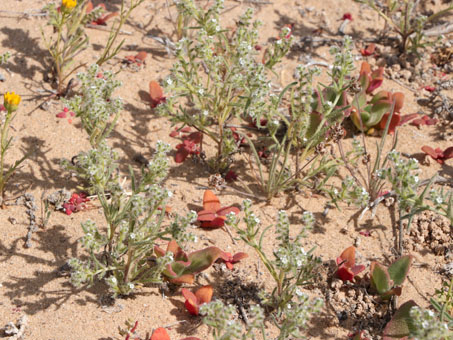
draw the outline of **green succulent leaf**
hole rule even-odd
[[[184,274],[195,274],[200,272],[208,268],[219,258],[222,253],[222,250],[216,247],[209,247],[189,254],[188,257],[190,263],[185,269]]]
[[[400,306],[400,307],[386,326],[383,333],[383,340],[402,339],[407,339],[411,328],[411,324],[410,311],[412,307],[416,306],[416,303],[412,300],[410,300]]]
[[[367,123],[368,126],[373,126],[378,124],[381,120],[385,113],[388,112],[391,108],[392,103],[389,101],[380,101],[376,103],[371,107],[371,111],[370,118]]]
[[[391,289],[392,285],[391,279],[386,267],[378,263],[374,263],[373,267],[372,268],[371,277],[373,285],[379,294],[382,295],[389,291]]]
[[[402,284],[406,278],[406,277],[411,266],[413,257],[410,255],[405,255],[407,256],[403,256],[397,260],[388,268],[388,272],[390,276],[390,278],[394,281],[394,285],[398,286]]]

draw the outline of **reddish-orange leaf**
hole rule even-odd
[[[176,284],[182,284],[184,283],[189,284],[193,284],[195,278],[193,274],[186,274],[179,277],[169,279],[169,282]]]
[[[337,258],[337,264],[339,264],[343,262],[346,267],[350,267],[354,266],[355,262],[355,250],[356,250],[354,246],[350,246],[343,251],[339,258]],[[340,258],[340,262],[339,260]]]
[[[195,296],[196,296],[198,300],[198,304],[200,305],[204,303],[208,303],[211,301],[213,294],[213,288],[211,285],[207,285],[200,288],[195,292]]]
[[[165,328],[160,327],[156,329],[153,332],[150,340],[170,340],[170,338]]]
[[[198,216],[197,220],[202,222],[211,221],[215,219],[216,217],[216,213],[212,211],[205,210],[201,210],[203,211],[198,212]]]
[[[229,207],[225,207],[218,210],[217,213],[218,216],[225,216],[232,212],[236,214],[237,215],[240,211],[237,207],[231,206]]]
[[[221,206],[220,201],[216,195],[210,190],[206,190],[204,194],[203,201],[203,209],[208,211],[215,212],[216,212],[221,209]]]
[[[404,104],[404,94],[400,92],[393,93],[392,100],[395,100],[395,112],[399,113],[402,108]]]
[[[224,226],[225,218],[226,217],[216,217],[211,221],[207,221],[201,222],[201,225],[199,225],[203,228],[219,228]]]
[[[154,251],[156,255],[156,256],[161,257],[165,256],[166,253],[167,252],[158,246],[156,244],[154,247]]]
[[[243,252],[238,252],[240,253],[236,253],[233,257],[233,262],[239,262],[239,261],[248,257],[248,254]]]
[[[156,101],[160,100],[163,96],[163,91],[160,85],[157,81],[150,81],[149,86],[149,88],[151,99]]]
[[[168,244],[167,247],[167,252],[172,252],[175,256],[178,255],[181,251],[181,249],[175,240],[172,239]]]
[[[144,62],[144,60],[145,60],[147,56],[147,52],[143,51],[139,52],[135,57],[135,59],[141,61],[139,62]]]
[[[93,10],[94,6],[93,8],[93,3],[90,1],[88,1],[86,7],[86,13],[89,13]]]
[[[441,156],[438,151],[439,150],[435,150],[429,146],[424,146],[420,149],[424,152],[430,156],[434,159],[436,160]]]
[[[192,304],[197,305],[198,303],[198,299],[196,295],[189,290],[185,288],[182,288],[181,292],[185,299],[191,302]]]

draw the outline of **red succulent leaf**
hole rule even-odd
[[[382,85],[383,81],[384,68],[382,67],[379,68],[371,73],[371,80],[369,85],[366,91],[367,93],[371,93]]]
[[[362,56],[370,56],[374,54],[376,47],[377,46],[373,43],[367,45],[365,49],[360,49]]]
[[[57,118],[67,118],[67,113],[63,111],[57,114],[56,115]]]
[[[443,158],[444,160],[448,159],[453,158],[453,147],[450,147],[448,148],[443,151]]]
[[[337,258],[337,265],[344,264],[347,268],[351,267],[355,265],[355,252],[356,248],[354,246],[350,246],[343,251],[339,258]]]
[[[441,164],[443,164],[442,158],[443,156],[443,152],[438,148],[434,149],[429,146],[423,146],[421,149],[423,152],[430,156],[435,160],[436,160]]]
[[[157,81],[150,81],[149,86],[149,92],[151,100],[151,104],[152,108],[156,107],[160,104],[165,102],[166,98],[163,94],[163,90],[160,85]]]
[[[409,114],[401,116],[400,125],[403,125],[410,121],[414,120],[415,119],[420,115],[416,113],[412,113],[414,114]],[[411,121],[411,125],[413,125],[412,123]]]
[[[219,228],[224,226],[225,221],[225,217],[217,217],[210,221],[206,221],[201,223],[200,226],[203,228]]]
[[[175,147],[178,149],[176,153],[175,154],[175,162],[178,163],[183,163],[190,153],[187,149],[183,147],[183,144],[179,144]]]
[[[419,127],[423,125],[433,125],[437,124],[438,120],[434,118],[430,118],[429,116],[425,115],[420,118],[416,119],[411,122],[411,126],[412,125]]]
[[[166,252],[165,250],[160,247],[156,245],[154,247],[154,253],[155,253],[157,257],[161,257],[165,256]]]
[[[344,266],[340,266],[337,271],[337,276],[343,281],[352,281],[354,278],[354,273],[348,268]]]
[[[350,268],[351,271],[354,275],[355,276],[357,275],[364,270],[365,270],[366,267],[363,265],[356,265]]]
[[[433,92],[437,89],[433,86],[425,86],[422,88],[429,92]]]
[[[240,211],[240,209],[236,207],[232,206],[228,207],[225,207],[220,209],[215,213],[219,216],[225,216],[232,212],[237,215]]]
[[[345,13],[342,18],[342,20],[348,20],[353,21],[352,16],[352,14],[350,13]]]
[[[197,221],[204,222],[209,221],[213,221],[216,217],[216,213],[212,211],[208,210],[203,210],[199,212],[198,211],[198,216]]]
[[[392,102],[394,99],[395,103],[395,106],[394,111],[398,113],[400,112],[404,104],[404,94],[400,92],[396,92],[392,94]]]
[[[170,338],[165,328],[160,327],[154,330],[150,339],[151,340],[170,340]]]
[[[211,301],[213,294],[213,288],[211,285],[207,285],[198,289],[195,293],[195,295],[197,299],[199,305],[201,305],[205,303],[209,303]]]
[[[401,117],[399,114],[395,113],[394,113],[391,120],[388,130],[388,133],[392,134],[395,132],[396,128],[396,127],[400,125]],[[379,125],[382,130],[384,130],[386,126],[388,117],[389,117],[390,113],[386,113],[382,118]]]
[[[236,253],[233,257],[233,258],[232,262],[235,263],[241,261],[243,259],[248,258],[248,254],[243,252],[238,252],[240,253]]]
[[[225,175],[225,177],[224,177],[227,182],[231,182],[237,180],[238,176],[236,172],[232,170],[229,170]]]
[[[210,211],[213,212],[217,212],[221,207],[220,201],[216,195],[210,190],[206,190],[203,197],[203,206],[204,210]]]

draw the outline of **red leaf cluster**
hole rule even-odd
[[[438,120],[434,118],[430,118],[429,116],[425,115],[420,118],[414,119],[410,124],[419,128],[423,125],[433,125],[437,124]]]
[[[445,160],[452,158],[453,158],[453,147],[449,147],[444,150],[443,151],[439,148],[434,149],[429,146],[424,146],[421,149],[425,154],[429,155],[432,159],[436,160],[439,164],[444,164]]]
[[[86,208],[86,204],[85,203],[90,201],[90,200],[85,193],[73,193],[68,201],[69,202],[64,203],[63,206],[64,211],[67,215],[71,215],[74,212],[80,211]]]
[[[189,132],[191,131],[190,127],[185,127],[181,129],[176,129],[170,133],[170,137],[180,137],[183,142],[175,146],[177,150],[175,156],[175,162],[180,163],[184,162],[186,158],[190,155],[200,155],[200,145],[202,136],[202,132]]]
[[[338,267],[337,272],[337,276],[343,281],[352,281],[356,275],[357,275],[365,269],[365,265],[355,265],[355,247],[351,246],[343,251],[341,255],[336,260],[337,265]]]
[[[124,57],[123,62],[123,63],[130,64],[135,64],[139,66],[140,66],[145,63],[145,60],[147,56],[147,53],[144,51],[142,51],[137,54],[138,55],[132,56],[133,55],[126,56]]]
[[[353,21],[352,14],[350,13],[345,13],[342,18],[342,20],[348,20]]]
[[[150,340],[170,340],[170,338],[165,328],[160,327],[156,329],[155,329],[152,334]],[[199,338],[195,337],[187,337],[183,339],[180,340],[200,340]]]
[[[72,117],[76,116],[75,115],[75,113],[71,111],[66,107],[64,107],[63,111],[57,114],[56,115],[57,118],[63,118],[61,119],[67,118],[68,114],[70,116],[68,120],[68,123],[72,124]]]
[[[198,212],[198,216],[197,221],[199,221],[202,228],[218,228],[223,227],[226,219],[226,215],[232,212],[237,214],[241,211],[236,207],[232,206],[228,207],[222,207],[218,198],[212,191],[206,190],[204,194],[203,201],[203,211]]]
[[[234,269],[234,264],[239,262],[243,259],[247,258],[249,254],[242,252],[240,252],[233,255],[231,253],[227,252],[223,252],[218,260],[218,261],[223,262],[225,263],[226,267],[230,270]]]
[[[382,85],[384,78],[383,76],[384,72],[384,67],[380,67],[372,72],[371,67],[366,61],[362,62],[359,78],[359,80],[362,86],[366,91],[367,94],[371,93]]]

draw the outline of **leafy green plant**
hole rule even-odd
[[[275,288],[270,295],[265,300],[267,305],[272,309],[282,308],[293,300],[295,296],[301,294],[300,287],[305,286],[311,283],[317,267],[320,263],[320,259],[313,255],[314,248],[307,252],[303,248],[300,243],[301,239],[306,235],[306,231],[312,227],[314,223],[314,216],[309,212],[303,213],[302,227],[294,238],[290,238],[289,232],[290,228],[289,220],[285,211],[278,212],[278,219],[275,227],[278,243],[276,248],[273,252],[274,258],[270,259],[264,251],[262,243],[270,226],[261,231],[260,220],[251,210],[251,201],[245,200],[243,203],[245,228],[239,228],[239,221],[234,213],[228,214],[226,223],[234,228],[244,242],[254,249],[269,272],[275,283]]]
[[[105,226],[98,226],[91,220],[81,224],[85,235],[79,240],[89,254],[89,260],[70,259],[69,263],[72,268],[71,280],[76,286],[86,282],[92,284],[96,278],[101,279],[105,278],[115,295],[131,293],[137,285],[160,282],[162,274],[173,260],[173,252],[150,261],[154,253],[154,246],[157,239],[174,239],[179,243],[195,238],[185,232],[186,227],[196,219],[196,212],[191,212],[185,217],[178,217],[168,226],[164,226],[165,209],[167,200],[171,197],[171,193],[162,186],[162,181],[167,177],[169,164],[165,154],[169,151],[169,146],[159,141],[152,160],[141,169],[139,178],[129,167],[129,184],[122,180],[119,170],[118,155],[108,145],[105,139],[107,132],[112,130],[122,104],[120,99],[111,98],[112,89],[118,85],[111,76],[95,77],[98,68],[94,65],[87,74],[81,75],[83,96],[75,99],[71,102],[72,107],[82,118],[83,126],[90,137],[93,148],[87,152],[83,152],[76,157],[76,163],[65,162],[67,169],[76,172],[78,178],[86,182],[89,189],[98,199],[104,213]],[[111,123],[107,123],[112,114],[116,117]]]
[[[238,150],[238,144],[235,140],[233,132],[228,126],[229,121],[240,116],[249,117],[259,120],[269,106],[270,83],[267,76],[268,70],[278,62],[289,49],[291,42],[288,29],[284,30],[275,44],[280,46],[272,50],[264,64],[256,61],[259,22],[252,22],[252,10],[250,9],[239,19],[236,29],[231,33],[220,25],[220,11],[223,7],[223,0],[217,0],[207,11],[197,8],[193,0],[184,0],[184,15],[190,15],[196,24],[193,39],[183,38],[176,44],[176,62],[173,66],[170,77],[165,80],[166,101],[158,106],[158,111],[171,117],[172,121],[190,126],[201,132],[200,152],[203,152],[204,136],[213,141],[216,147],[216,155],[208,160],[209,167],[218,172],[225,172],[231,163],[231,156]]]
[[[187,283],[192,284],[196,274],[210,267],[222,254],[222,250],[216,247],[210,247],[187,254],[179,246],[175,240],[171,240],[168,244],[166,251],[158,246],[154,246],[154,252],[159,259],[170,253],[174,254],[171,262],[167,264],[166,269],[161,273],[171,282],[177,284]]]
[[[269,149],[272,155],[267,171],[263,159],[250,139],[246,136],[252,149],[254,157],[258,170],[257,176],[251,161],[252,172],[268,199],[283,191],[293,189],[299,186],[310,186],[321,174],[325,175],[322,181],[313,187],[319,190],[336,171],[338,165],[338,161],[327,156],[327,146],[330,142],[343,138],[344,132],[341,123],[345,117],[347,108],[346,97],[346,92],[351,83],[349,75],[354,68],[351,50],[351,39],[346,37],[342,48],[332,47],[330,52],[335,58],[334,64],[330,73],[331,84],[314,87],[315,76],[320,75],[320,71],[317,67],[309,69],[299,66],[296,70],[298,81],[290,84],[281,92],[279,97],[271,96],[272,105],[266,115],[267,122],[266,126],[270,135],[271,145]],[[287,92],[289,95],[289,102],[287,114],[279,108]]]
[[[65,96],[66,87],[66,82],[71,75],[78,69],[86,64],[74,65],[76,56],[81,52],[88,47],[89,41],[88,37],[85,31],[85,25],[95,19],[101,14],[103,9],[99,6],[89,13],[86,11],[87,6],[86,1],[77,2],[76,0],[63,0],[60,7],[53,3],[48,4],[45,8],[49,16],[48,24],[53,27],[55,35],[46,35],[42,30],[42,36],[48,50],[52,58],[53,67],[52,72],[57,89],[57,95]]]
[[[9,52],[5,52],[4,54],[0,55],[0,65],[1,65],[7,62],[8,60],[11,55]]]
[[[412,256],[408,255],[399,258],[388,267],[376,262],[372,262],[370,270],[371,274],[370,273],[371,284],[378,294],[384,299],[388,299],[394,295],[400,296],[402,290],[401,286],[406,278],[412,263]]]
[[[10,125],[15,116],[15,112],[17,111],[21,98],[19,95],[13,92],[7,92],[4,96],[4,104],[0,106],[0,115],[3,111],[7,111],[2,118],[2,122],[0,128],[0,196],[1,200],[0,204],[4,206],[5,191],[5,187],[7,183],[11,178],[20,165],[24,162],[29,155],[29,152],[23,156],[8,167],[5,163],[5,158],[8,151],[12,145],[13,137],[9,136]]]
[[[438,314],[430,310],[420,308],[414,301],[410,300],[400,306],[392,318],[387,324],[383,333],[383,340],[402,339],[425,340],[448,340],[453,338],[453,322],[448,323],[444,322],[440,319]]]
[[[420,2],[416,0],[389,0],[382,3],[377,0],[354,0],[357,2],[367,5],[375,11],[379,16],[385,20],[386,25],[384,31],[389,27],[400,36],[400,48],[403,53],[410,52],[418,53],[418,49],[426,47],[430,43],[424,34],[424,29],[438,18],[448,13],[453,10],[453,3],[451,3],[445,8],[428,16],[421,14],[418,7]]]
[[[146,0],[130,0],[128,8],[126,5],[126,0],[122,0],[120,9],[119,14],[119,19],[115,21],[110,31],[110,33],[103,51],[96,63],[98,66],[102,66],[106,62],[110,60],[116,56],[120,51],[125,41],[125,38],[115,46],[115,43],[121,31],[121,29],[124,24],[129,18],[133,10],[143,3]]]

